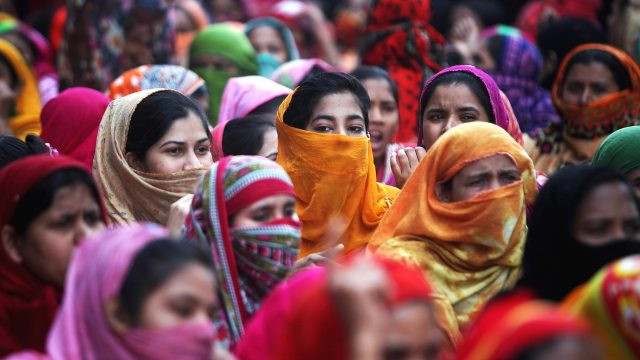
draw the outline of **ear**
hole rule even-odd
[[[450,191],[444,183],[440,182],[436,184],[436,194],[440,201],[445,202],[450,202],[451,196]]]
[[[124,314],[119,301],[116,296],[115,296],[105,301],[105,311],[108,324],[112,331],[117,334],[121,336],[125,334],[130,330],[130,326]]]
[[[138,158],[135,154],[131,152],[127,152],[125,155],[126,163],[127,161],[128,165],[136,170],[140,171],[144,171],[144,165]]]
[[[11,260],[19,264],[23,262],[23,258],[18,248],[18,243],[20,239],[14,228],[10,225],[5,225],[0,231],[0,236],[2,241],[2,245],[5,252]]]

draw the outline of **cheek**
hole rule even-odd
[[[145,166],[145,171],[149,173],[163,174],[166,173],[172,173],[181,171],[183,166],[182,162],[180,158],[173,157],[160,153],[150,152],[147,155],[144,166]]]
[[[29,231],[25,240],[27,245],[24,249],[23,255],[26,266],[36,275],[42,279],[60,287],[64,285],[66,272],[74,250],[74,245],[73,241],[74,237],[72,233],[66,234],[42,228],[36,228]]]
[[[172,311],[168,305],[166,305],[162,297],[155,294],[151,294],[143,306],[138,325],[141,329],[148,330],[154,330],[166,328],[178,325],[181,323],[180,317]]]
[[[425,149],[429,149],[433,144],[438,139],[441,134],[442,128],[442,124],[434,124],[430,122],[426,121],[423,124],[423,144],[422,144]]]

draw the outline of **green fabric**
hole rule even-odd
[[[222,71],[206,68],[199,68],[193,67],[190,63],[190,68],[205,80],[208,90],[210,107],[208,115],[212,126],[217,122],[218,114],[223,91],[227,81],[230,77],[235,76],[258,75],[258,65],[255,51],[248,39],[243,33],[226,24],[215,24],[208,26],[199,32],[194,39],[191,45],[190,52],[190,60],[202,55],[215,55],[227,59],[237,66],[240,72],[234,75]]]
[[[631,126],[620,129],[614,132],[606,138],[600,146],[593,158],[592,163],[595,165],[610,165],[620,170],[625,174],[640,168],[640,126]]]
[[[16,20],[12,19],[6,19],[1,21],[0,22],[0,34],[3,34],[12,30],[16,29],[18,24]]]

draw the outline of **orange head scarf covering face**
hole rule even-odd
[[[345,254],[361,249],[366,245],[386,211],[399,192],[396,188],[377,183],[370,142],[368,138],[358,138],[341,135],[316,133],[295,128],[284,123],[283,118],[295,91],[281,103],[276,119],[276,127],[278,135],[278,162],[287,172],[292,180],[296,194],[296,210],[303,224],[300,257],[324,250],[331,245],[323,241],[334,218],[346,224],[346,228],[339,240],[345,247]]]
[[[518,278],[526,233],[526,204],[532,203],[536,194],[535,173],[532,162],[523,149],[508,133],[496,125],[482,122],[473,122],[458,126],[448,131],[437,140],[407,182],[392,208],[386,215],[370,242],[369,249],[382,255],[405,260],[421,267],[443,298],[438,303],[440,316],[448,325],[450,338],[457,339],[460,334],[459,329],[467,324],[486,301],[498,292],[513,285]],[[500,188],[483,192],[467,200],[456,202],[443,202],[438,196],[436,190],[437,184],[448,181],[470,162],[499,154],[505,154],[513,160],[521,175],[521,180]]]

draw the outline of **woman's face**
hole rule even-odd
[[[425,149],[429,149],[442,134],[456,126],[467,122],[478,121],[489,122],[489,116],[482,105],[479,100],[467,85],[456,83],[437,86],[431,97],[426,104],[422,120],[423,142],[422,144]]]
[[[262,199],[239,211],[231,217],[229,222],[231,228],[235,228],[242,227],[247,228],[258,227],[264,224],[277,220],[285,219],[289,218],[298,221],[298,217],[295,211],[295,197],[289,195],[284,194],[280,195],[275,195]]]
[[[143,166],[143,171],[150,173],[172,173],[206,167],[209,167],[213,162],[210,148],[211,144],[201,120],[196,114],[189,112],[187,116],[176,120],[162,138],[149,148],[146,155]]]
[[[383,79],[369,79],[362,82],[371,100],[371,107],[369,111],[369,119],[370,135],[374,159],[383,159],[386,155],[387,146],[391,143],[398,129],[399,115],[397,103],[387,81]]]
[[[102,218],[100,206],[93,197],[89,188],[83,184],[75,184],[61,188],[55,192],[52,202],[48,209],[33,220],[23,235],[16,235],[19,237],[15,243],[22,262],[31,272],[41,279],[60,288],[63,287],[68,266],[75,248],[88,236],[105,228]]]
[[[497,154],[492,156],[477,160],[470,163],[464,167],[449,181],[449,186],[441,183],[437,185],[440,199],[446,202],[455,202],[468,200],[483,192],[500,188],[520,180],[521,176],[519,171],[514,161],[508,156],[501,154]]]
[[[428,304],[421,302],[414,302],[402,306],[392,310],[391,315],[391,323],[386,335],[387,336],[385,345],[383,358],[387,360],[400,360],[419,359],[423,360],[432,359],[439,359],[443,351],[445,340],[444,334],[437,325],[433,310]]]
[[[574,235],[576,239],[585,244],[593,246],[604,245],[616,241],[630,239],[640,241],[640,214],[627,187],[622,182],[609,182],[598,186],[590,191],[582,201],[578,209],[574,223]]]
[[[562,86],[562,98],[564,102],[570,105],[585,105],[598,100],[606,96],[614,93],[620,90],[612,72],[607,66],[599,62],[592,62],[588,64],[576,63],[568,70],[565,80]]]
[[[342,92],[340,93],[327,95],[321,98],[314,107],[309,121],[305,130],[325,134],[335,134],[344,135],[352,137],[367,137],[367,130],[363,113],[354,95],[349,92]]]
[[[634,188],[636,195],[636,197],[640,199],[640,168],[631,171],[626,174],[625,176],[629,182]]]
[[[278,32],[275,28],[268,26],[259,26],[250,32],[248,37],[253,47],[257,53],[268,53],[278,60],[282,63],[288,61],[287,49],[283,40]]]
[[[214,276],[211,270],[200,264],[192,263],[183,267],[148,296],[143,305],[139,320],[138,327],[147,330],[155,330],[187,324],[211,324],[216,305]]]
[[[240,70],[232,61],[220,56],[209,54],[203,54],[195,57],[191,59],[190,68],[195,69],[207,69],[224,72],[229,74],[232,76],[236,76],[240,74]]]
[[[265,132],[263,140],[263,145],[257,155],[265,157],[273,161],[275,161],[277,157],[278,147],[278,138],[277,131],[274,129]]]

